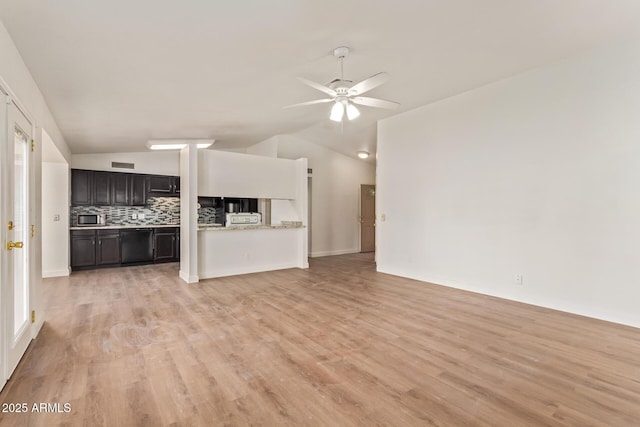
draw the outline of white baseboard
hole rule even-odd
[[[293,268],[301,268],[295,263],[284,263],[282,264],[278,264],[260,265],[231,268],[225,268],[199,272],[199,276],[203,279],[245,274],[286,269]]]
[[[70,270],[68,267],[67,269],[59,270],[51,270],[43,271],[42,274],[42,278],[49,278],[58,277],[69,276],[70,274]]]
[[[33,330],[32,335],[32,339],[35,339],[39,333],[42,328],[44,324],[44,317],[41,317],[40,319]],[[40,316],[42,316],[45,314],[43,313],[39,313]]]
[[[625,318],[619,316],[615,313],[609,313],[595,312],[587,307],[582,307],[568,306],[560,302],[535,300],[528,298],[516,298],[511,295],[505,295],[498,292],[493,292],[488,290],[449,280],[438,277],[432,277],[425,275],[413,273],[408,273],[405,271],[397,271],[396,269],[378,265],[377,272],[415,280],[432,284],[461,290],[517,302],[558,311],[569,313],[633,327],[640,328],[640,323],[637,319]]]
[[[358,253],[360,252],[360,249],[356,248],[352,249],[339,250],[327,251],[320,251],[312,252],[308,255],[312,258],[328,256],[339,255]]]
[[[179,272],[179,277],[187,283],[198,283],[199,281],[199,276],[197,275],[189,275],[181,270]]]

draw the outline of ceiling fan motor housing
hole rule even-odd
[[[334,56],[338,58],[342,58],[346,57],[349,53],[349,48],[345,46],[341,46],[334,49]]]

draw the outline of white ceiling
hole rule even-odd
[[[191,0],[130,0],[88,1],[0,0],[0,17],[29,67],[73,153],[144,151],[147,139],[172,138],[215,138],[217,148],[243,148],[277,134],[292,133],[352,156],[361,148],[375,152],[376,120],[445,98],[629,34],[640,22],[640,1],[636,0],[250,0],[239,1]],[[340,74],[338,64],[331,51],[342,44],[353,49],[345,62],[345,77],[355,82],[385,70],[392,80],[367,94],[403,104],[397,112],[362,107],[360,119],[341,125],[328,121],[329,103],[287,110],[281,107],[325,96],[297,81],[297,75],[325,84]]]

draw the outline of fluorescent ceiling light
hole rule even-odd
[[[369,157],[369,153],[366,151],[358,151],[357,154],[359,158],[364,159],[368,158]]]
[[[358,117],[360,114],[358,110],[355,105],[354,105],[350,103],[347,106],[346,110],[347,112],[347,116],[349,120],[352,120]]]
[[[183,148],[190,144],[196,144],[197,148],[207,148],[211,146],[215,141],[214,139],[195,139],[191,140],[187,139],[166,140],[149,140],[147,144],[148,148],[152,150],[179,150]]]
[[[178,150],[183,148],[186,147],[186,144],[149,144],[148,147],[152,150]]]
[[[344,114],[344,105],[340,102],[335,102],[331,110],[330,119],[330,120],[338,122],[341,122]]]

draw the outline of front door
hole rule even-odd
[[[6,222],[2,225],[5,229],[3,234],[2,263],[2,292],[0,301],[2,312],[3,380],[9,379],[30,342],[31,336],[29,278],[29,196],[30,147],[32,138],[32,124],[9,99],[5,104],[6,109],[0,120],[6,120],[5,134],[0,138],[3,161],[2,200]]]
[[[371,252],[375,251],[375,185],[361,185],[360,209],[361,239],[361,252]]]

